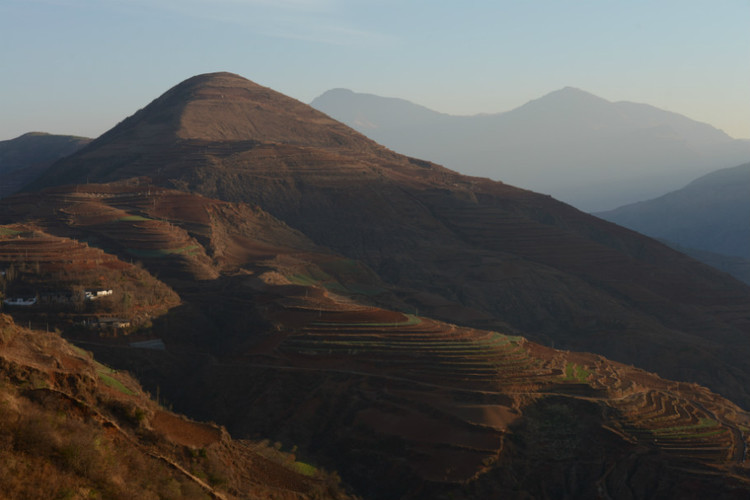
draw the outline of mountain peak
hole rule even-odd
[[[121,137],[129,137],[140,142],[155,143],[178,140],[236,141],[282,142],[291,144],[325,146],[354,141],[358,142],[368,141],[354,131],[303,103],[228,71],[196,75],[176,85],[142,109],[102,136],[100,140]]]
[[[122,156],[124,152],[132,158],[194,142],[212,142],[223,144],[235,142],[277,144],[306,147],[345,148],[356,151],[381,151],[385,149],[343,124],[301,102],[235,74],[224,72],[195,75],[176,85],[94,141],[89,147],[55,165],[38,182],[40,186],[60,184],[99,176],[105,169],[108,173],[105,177],[110,180],[124,176],[152,175],[153,165],[133,165],[125,172],[117,171],[116,167],[103,165],[99,159],[103,155]]]
[[[588,92],[575,87],[567,86],[563,88],[549,93],[537,99],[531,101],[527,104],[535,103],[546,104],[564,104],[580,106],[581,105],[596,105],[611,104],[607,100]]]
[[[355,95],[355,92],[353,90],[345,88],[334,88],[326,91],[317,98],[318,99],[326,98],[327,96],[346,97]]]

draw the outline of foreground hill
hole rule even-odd
[[[257,207],[220,201],[151,185],[143,178],[118,183],[79,185],[9,198],[0,205],[6,217],[33,219],[39,228],[34,232],[6,226],[0,259],[8,270],[35,261],[42,272],[57,262],[54,250],[72,241],[65,234],[94,243],[123,258],[138,256],[146,269],[163,278],[180,297],[180,304],[153,316],[151,325],[129,333],[92,335],[68,323],[68,314],[40,303],[30,308],[111,365],[128,369],[171,404],[193,416],[222,423],[234,436],[273,438],[277,447],[311,459],[302,463],[265,445],[230,441],[222,429],[173,417],[147,400],[128,414],[136,424],[116,423],[127,432],[150,437],[144,448],[177,464],[178,479],[164,479],[160,468],[133,478],[124,467],[115,471],[126,486],[169,496],[159,488],[179,488],[174,495],[197,499],[202,494],[290,498],[342,496],[333,476],[314,473],[308,461],[336,470],[364,498],[546,498],[582,497],[647,498],[657,495],[684,498],[742,498],[750,492],[750,478],[745,461],[750,429],[750,415],[727,400],[695,384],[674,382],[596,355],[555,350],[503,332],[473,329],[379,306],[375,302],[398,304],[397,288],[384,282],[365,266],[318,245]],[[101,365],[88,366],[82,352],[64,346],[56,335],[22,330],[7,323],[12,333],[0,351],[8,359],[28,361],[28,350],[69,370],[30,380],[74,380],[97,376],[118,398],[122,387],[139,394],[134,382]],[[79,444],[86,473],[75,474],[55,461],[56,445],[35,445],[37,456],[47,457],[75,487],[110,493],[109,468],[84,464],[130,463],[114,453],[129,453],[129,442],[108,443],[97,428],[79,428],[88,438]],[[79,273],[97,257],[102,263],[118,260],[83,245],[79,253],[65,252],[71,271]],[[119,406],[102,397],[104,430],[118,421],[106,408]],[[140,276],[146,287],[132,292],[136,302],[156,284]],[[57,276],[40,273],[36,287]],[[35,476],[15,470],[4,478]],[[20,307],[7,307],[14,316],[24,317]]]
[[[663,239],[682,247],[719,254],[750,259],[750,166],[750,162],[736,167],[718,170],[693,181],[683,188],[655,199],[625,206],[610,211],[598,213],[598,216],[650,236]]]
[[[580,90],[568,87],[551,93],[508,112],[470,116],[452,116],[436,112],[401,99],[388,98],[341,89],[328,91],[314,100],[311,105],[398,152],[435,161],[466,174],[484,176],[551,195],[586,211],[605,210],[636,201],[647,199],[678,188],[698,176],[716,169],[736,165],[750,158],[750,142],[733,139],[711,126],[648,105],[626,102],[611,102]]]
[[[190,420],[166,410],[150,399],[131,377],[99,363],[87,352],[68,344],[56,334],[17,327],[8,316],[0,314],[0,455],[0,488],[7,499],[38,498],[106,498],[119,499],[146,498],[235,499],[286,498],[290,499],[331,498],[349,498],[336,486],[336,480],[264,444],[232,440],[223,428]]]
[[[11,140],[0,141],[0,198],[7,196],[19,190],[26,184],[38,177],[44,170],[55,161],[74,152],[87,144],[91,139],[73,136],[53,135],[44,133],[32,132]]]

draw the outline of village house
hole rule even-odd
[[[100,328],[126,328],[131,326],[131,322],[125,319],[119,318],[99,318],[99,322]]]
[[[83,319],[80,324],[92,329],[127,328],[131,326],[131,322],[127,319],[112,317],[98,317],[94,316]]]
[[[85,299],[88,301],[92,301],[102,297],[108,296],[113,294],[113,289],[97,289],[95,290],[87,290],[83,293],[85,293]]]
[[[3,303],[10,306],[16,306],[27,307],[35,305],[37,302],[37,297],[9,297],[5,299],[4,298]]]

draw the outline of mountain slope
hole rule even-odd
[[[182,165],[170,165],[169,160],[179,154],[188,155],[200,159],[218,153],[229,144],[246,150],[259,142],[286,143],[302,146],[325,147],[343,147],[368,151],[379,147],[365,137],[352,134],[350,129],[301,103],[285,97],[283,106],[279,106],[280,93],[256,84],[238,84],[236,76],[226,73],[194,76],[178,85],[154,101],[146,108],[129,117],[94,141],[70,162],[61,162],[32,187],[83,182],[86,176],[99,181],[117,180],[125,175],[175,176]],[[161,158],[163,166],[154,169],[155,156]],[[138,163],[145,154],[149,162],[142,164]],[[113,156],[119,156],[119,161],[112,163]]]
[[[598,216],[655,238],[661,238],[683,247],[750,259],[750,162],[742,165],[713,172],[693,181],[683,188],[655,199],[626,206],[610,211],[598,213]]]
[[[70,136],[53,135],[42,133],[32,132],[11,140],[0,141],[0,198],[7,196],[21,189],[24,185],[38,177],[44,170],[55,161],[76,151],[87,144],[91,140],[86,138]]]
[[[747,259],[693,249],[682,247],[674,243],[663,241],[666,244],[685,254],[710,266],[727,273],[750,286],[750,259]]]
[[[164,278],[180,296],[181,304],[153,320],[152,326],[139,334],[162,340],[161,348],[139,348],[128,339],[103,334],[93,338],[65,325],[65,316],[40,305],[33,312],[93,349],[98,359],[138,374],[146,385],[190,415],[221,422],[236,436],[266,436],[278,441],[277,448],[290,449],[329,469],[336,468],[363,498],[485,498],[490,493],[510,498],[548,498],[575,497],[648,498],[655,493],[686,498],[740,498],[750,490],[750,480],[743,459],[749,436],[750,414],[698,385],[667,381],[649,373],[590,354],[554,350],[506,333],[468,328],[373,305],[374,301],[393,301],[386,285],[360,264],[330,252],[256,208],[214,200],[131,181],[106,185],[86,184],[13,197],[0,204],[6,217],[29,217],[56,234],[75,235],[125,257],[139,252],[146,268]],[[324,491],[324,499],[340,494],[330,476],[320,473],[314,481],[283,474],[309,468],[263,445],[235,446],[223,439],[203,446],[181,458],[209,478],[228,480],[229,492],[244,491],[235,481],[246,479],[257,492],[269,474],[291,499]],[[21,233],[4,235],[14,247],[0,253],[4,265],[34,261],[43,272],[56,256],[51,250],[60,240]],[[143,420],[180,446],[217,428],[178,420],[157,411]],[[70,364],[65,356],[56,352],[44,359]],[[210,464],[218,457],[231,467],[218,470]],[[70,372],[85,375],[87,368],[73,365]],[[269,464],[262,459],[268,454],[282,460]],[[34,337],[49,346],[48,334]],[[79,267],[85,259],[72,259]]]
[[[310,104],[398,152],[432,160],[466,174],[485,176],[551,195],[587,211],[608,209],[630,202],[646,199],[677,188],[697,176],[715,169],[736,165],[750,158],[750,143],[733,139],[713,127],[648,105],[625,102],[613,103],[580,90],[568,87],[551,93],[508,112],[470,116],[452,116],[438,113],[402,100],[357,93],[340,89],[326,92]]]
[[[472,326],[513,331],[557,347],[597,352],[681,380],[698,381],[745,405],[750,404],[745,382],[750,372],[750,349],[744,343],[750,324],[750,289],[654,241],[578,211],[551,198],[484,179],[463,176],[434,164],[397,155],[311,109],[284,123],[284,111],[270,116],[264,109],[295,110],[304,105],[234,75],[222,73],[188,79],[74,155],[55,164],[36,185],[90,181],[110,181],[148,175],[154,183],[225,200],[253,203],[316,242],[367,265],[392,288],[400,301],[428,316]],[[182,133],[177,118],[206,107],[226,122],[220,129],[237,131],[237,135],[211,141],[214,123]],[[271,131],[291,130],[289,140],[279,141],[276,132],[260,132],[268,118]],[[27,209],[9,202],[5,212],[21,218]],[[238,103],[220,96],[242,95]]]
[[[225,430],[215,425],[192,421],[167,411],[149,398],[132,378],[97,362],[89,353],[69,344],[54,333],[30,330],[16,326],[8,315],[0,314],[0,447],[3,459],[0,463],[0,485],[4,498],[102,498],[129,499],[133,498],[248,499],[281,497],[293,499],[330,498],[348,498],[332,478],[319,471],[311,477],[296,470],[294,458],[263,444],[232,440]]]

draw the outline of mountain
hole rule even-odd
[[[481,328],[497,328],[565,349],[592,351],[656,371],[668,377],[698,381],[742,403],[749,401],[743,378],[747,363],[734,346],[748,331],[748,288],[651,240],[581,212],[551,198],[489,180],[463,176],[440,166],[398,155],[299,102],[229,73],[196,76],[178,85],[74,155],[57,162],[33,185],[37,187],[63,183],[106,182],[149,176],[150,182],[228,201],[252,203],[302,233],[312,241],[369,266],[383,281],[398,288],[398,296],[415,310],[440,319]],[[716,371],[699,369],[708,351],[715,357]],[[681,344],[681,359],[674,357],[675,341]]]
[[[743,463],[749,437],[750,413],[696,384],[678,383],[595,355],[553,350],[516,336],[457,326],[368,304],[372,298],[388,299],[388,287],[365,267],[318,246],[259,209],[152,186],[141,182],[79,185],[10,198],[4,208],[34,207],[35,226],[0,226],[0,257],[9,294],[21,283],[47,289],[96,284],[112,286],[115,304],[129,304],[140,325],[112,330],[81,328],[78,321],[110,306],[97,299],[84,310],[40,303],[28,308],[6,306],[23,323],[43,320],[111,365],[139,375],[157,395],[193,415],[224,423],[234,435],[256,438],[256,442],[232,441],[223,429],[174,415],[147,399],[131,377],[99,363],[50,332],[19,329],[5,316],[0,316],[0,374],[5,380],[0,392],[13,409],[3,430],[14,444],[10,471],[0,479],[10,497],[51,496],[67,489],[125,496],[133,489],[198,499],[202,491],[219,498],[346,498],[334,475],[320,470],[337,468],[352,489],[365,498],[485,498],[489,492],[511,498],[593,497],[648,498],[655,493],[684,498],[740,498],[750,490],[750,475]],[[141,257],[143,266],[167,280],[179,295],[180,303],[145,271],[113,256]],[[113,255],[48,232],[73,234],[108,248]],[[32,481],[40,463],[47,464],[47,481]],[[63,420],[51,414],[71,407],[82,411]],[[273,447],[258,441],[262,435],[277,440]]]
[[[152,399],[131,376],[100,363],[88,352],[72,345],[55,333],[20,327],[6,314],[0,314],[0,449],[3,459],[0,463],[0,486],[6,499],[37,498],[192,498],[273,498],[276,494],[290,499],[349,498],[337,484],[337,479],[263,443],[233,440],[225,429],[216,425],[194,421],[171,412]]]
[[[654,199],[621,207],[611,211],[597,213],[598,216],[655,238],[661,238],[682,247],[719,254],[750,259],[750,162],[736,167],[719,170],[698,178],[683,188]]]
[[[80,137],[31,132],[11,140],[0,141],[0,198],[7,196],[21,189],[24,185],[38,177],[42,171],[55,161],[76,151],[88,143],[90,139]]]
[[[713,170],[738,164],[750,158],[750,142],[733,139],[713,127],[648,105],[628,102],[611,102],[575,88],[566,87],[504,113],[457,116],[438,113],[401,99],[387,98],[340,89],[328,91],[314,100],[311,105],[398,152],[438,162],[465,174],[483,176],[551,195],[586,211],[601,211],[632,202],[647,199],[678,188],[694,178]]]
[[[732,256],[688,248],[663,240],[662,241],[666,244],[683,253],[710,266],[727,273],[745,283],[750,285],[750,259]]]
[[[217,421],[237,436],[272,440],[323,468],[340,472],[345,483],[365,498],[482,498],[498,492],[512,498],[593,497],[646,498],[650,495],[741,497],[750,489],[744,464],[750,403],[745,383],[749,374],[750,288],[651,239],[579,211],[552,198],[490,180],[465,176],[434,164],[394,153],[308,106],[233,74],[200,75],[181,83],[78,152],[55,163],[24,192],[0,201],[0,261],[23,271],[18,290],[51,290],[60,273],[86,276],[100,287],[97,273],[78,274],[103,256],[76,259],[59,240],[83,242],[125,262],[134,261],[180,296],[179,301],[111,334],[80,327],[84,310],[55,310],[42,304],[8,306],[20,321],[43,318],[111,366],[129,370],[148,388],[194,418]],[[139,311],[155,299],[145,278],[126,295],[113,288],[125,310]],[[76,282],[68,286],[91,288],[92,283]]]

